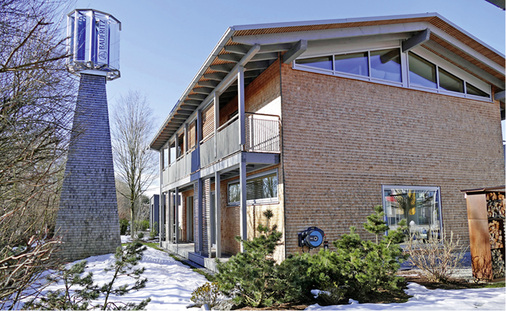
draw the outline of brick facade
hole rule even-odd
[[[360,235],[367,235],[362,225],[374,205],[382,204],[381,185],[441,186],[442,214],[444,231],[451,231],[460,236],[465,244],[469,242],[465,199],[460,190],[479,187],[504,184],[504,162],[501,138],[499,103],[474,100],[355,80],[295,70],[285,63],[282,67],[282,83],[283,157],[285,176],[286,253],[298,252],[297,241],[297,232],[309,226],[317,226],[324,230],[330,242],[348,232],[351,225],[356,226]]]
[[[63,244],[59,255],[68,261],[73,261],[91,256],[112,253],[121,245],[112,153],[107,103],[105,77],[95,75],[81,74],[80,86],[79,90],[71,135],[71,143],[69,150],[56,225],[58,233],[62,235]]]

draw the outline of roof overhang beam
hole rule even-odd
[[[430,32],[429,28],[428,28],[423,31],[417,33],[408,39],[402,42],[402,52],[407,52],[413,48],[429,40],[430,38]]]
[[[504,91],[496,92],[494,95],[494,99],[497,100],[504,102],[505,102],[506,92],[506,91],[502,90]]]
[[[307,40],[300,40],[289,50],[283,55],[283,63],[288,64],[290,63],[298,57],[307,50]]]

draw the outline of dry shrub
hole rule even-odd
[[[429,281],[436,282],[448,282],[455,272],[457,268],[461,267],[461,262],[466,251],[467,251],[467,247],[463,247],[458,236],[455,239],[452,231],[448,237],[443,233],[443,238],[439,239],[438,237],[430,236],[425,243],[415,243],[416,239],[411,235],[406,247],[406,251],[410,256],[409,261],[415,266],[421,270],[425,277],[427,277]]]

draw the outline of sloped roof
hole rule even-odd
[[[427,29],[430,29],[430,39],[422,43],[423,47],[501,90],[504,90],[504,68],[505,58],[502,54],[436,13],[426,13],[424,14],[311,21],[233,26],[228,28],[186,89],[153,139],[150,145],[151,149],[160,150],[164,144],[196,109],[216,91],[226,102],[227,96],[227,87],[233,83],[238,64],[245,67],[245,85],[253,80],[281,55],[284,62],[289,62],[303,53],[306,46],[317,41],[341,38],[384,36],[394,36],[406,40]],[[230,97],[236,95],[231,93]]]

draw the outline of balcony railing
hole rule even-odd
[[[255,152],[280,153],[280,121],[279,116],[263,114],[247,114],[245,123],[246,129],[246,151],[251,152]]]
[[[218,128],[216,135],[212,134],[206,137],[200,144],[200,154],[198,154],[198,149],[193,150],[170,165],[163,173],[163,183],[172,183],[194,172],[201,167],[205,167],[216,161],[241,150],[239,135],[239,121],[237,116]],[[280,153],[280,121],[279,116],[273,115],[247,113],[245,120],[245,133],[246,139],[244,151],[250,152],[271,153]],[[216,141],[216,153],[215,150],[215,139]]]

